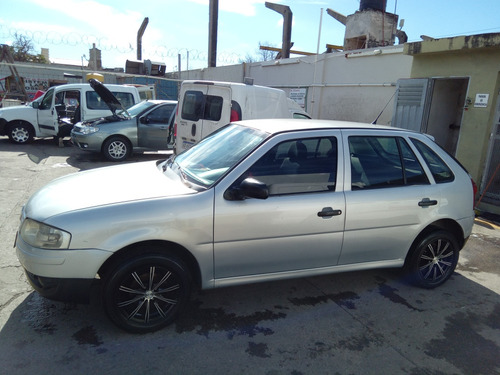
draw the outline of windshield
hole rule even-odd
[[[139,115],[149,108],[150,108],[156,105],[155,104],[151,102],[147,101],[143,101],[141,102],[136,104],[125,111],[121,111],[120,110],[119,115],[124,115],[122,114],[128,113],[131,118],[135,117]]]
[[[205,187],[209,187],[219,180],[225,173],[237,164],[269,135],[265,132],[235,124],[230,124],[209,136],[188,150],[180,154],[175,158],[174,163],[179,167],[183,177],[198,185]]]

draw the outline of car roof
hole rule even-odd
[[[307,130],[344,129],[358,129],[381,130],[404,131],[408,130],[394,127],[354,122],[331,120],[294,119],[259,119],[257,120],[246,120],[235,122],[235,123],[254,128],[272,134],[283,132]]]
[[[160,99],[150,100],[148,99],[147,101],[154,104],[158,105],[159,104],[176,104],[179,103],[175,100],[158,100]]]

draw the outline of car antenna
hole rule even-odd
[[[391,101],[395,95],[397,91],[396,89],[395,91],[387,103],[379,114],[376,118],[371,124],[376,125],[378,120]]]

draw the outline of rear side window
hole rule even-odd
[[[429,184],[427,177],[416,157],[404,139],[399,137],[381,137],[359,136],[352,136],[348,138],[351,163],[351,190],[391,187],[410,185]]]
[[[88,109],[97,110],[109,110],[109,107],[107,105],[95,91],[86,91],[86,97],[87,105]],[[111,92],[118,100],[122,105],[126,109],[134,105],[134,99],[132,93],[116,92]]]
[[[112,92],[115,97],[116,97],[123,107],[127,109],[134,105],[134,103],[135,105],[133,96],[131,93],[119,92]]]
[[[454,176],[451,170],[439,156],[428,146],[422,142],[413,138],[412,141],[424,159],[428,166],[437,184],[438,183],[443,183],[450,182],[454,180]]]
[[[189,90],[184,94],[181,116],[184,120],[196,121],[203,119],[213,121],[219,121],[221,117],[223,105],[223,98],[219,96],[205,95],[200,91]]]

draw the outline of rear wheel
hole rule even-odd
[[[424,288],[434,288],[444,283],[453,273],[458,262],[459,254],[459,248],[456,240],[449,232],[443,231],[436,231],[424,237],[411,252],[407,261],[406,267],[413,283]]]
[[[135,333],[143,333],[155,331],[173,322],[188,301],[190,293],[190,278],[186,266],[179,260],[170,256],[155,254],[145,254],[127,260],[116,266],[110,273],[105,282],[103,296],[106,313],[113,322],[122,329]]]
[[[102,148],[102,152],[107,159],[111,161],[122,161],[126,159],[131,152],[132,148],[129,141],[122,137],[118,137],[114,136],[105,141]]]
[[[8,134],[10,141],[15,143],[22,144],[28,143],[33,141],[34,133],[32,127],[28,124],[22,122],[18,122],[10,126]]]

